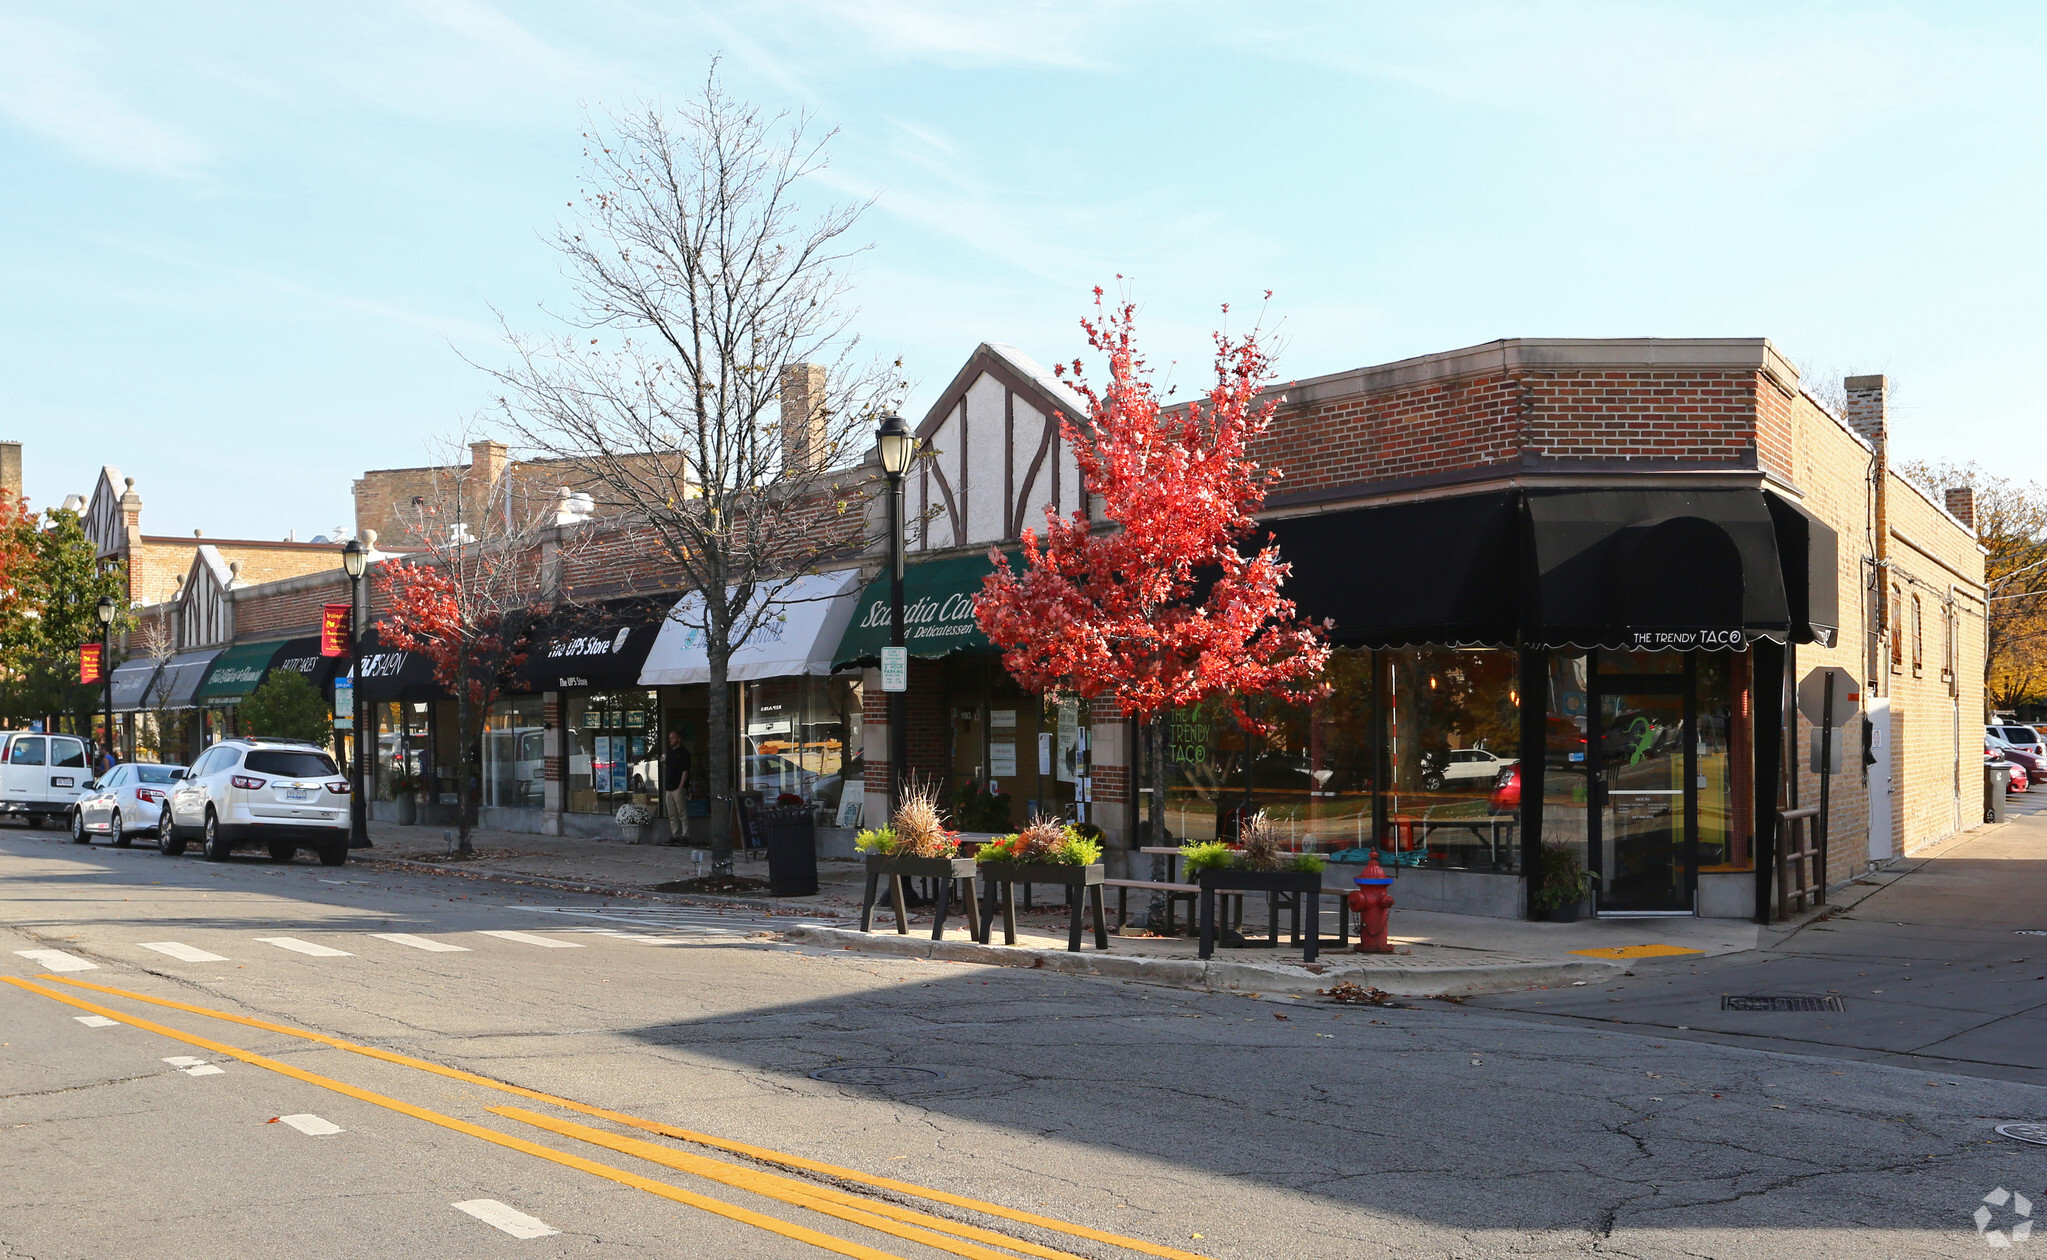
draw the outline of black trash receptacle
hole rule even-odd
[[[813,896],[819,892],[814,814],[808,805],[792,805],[763,810],[758,819],[767,854],[771,897]]]
[[[2006,821],[2006,800],[2010,776],[2010,765],[2006,763],[1990,763],[1985,766],[1984,819],[1987,824]]]

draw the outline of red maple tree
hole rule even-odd
[[[1162,717],[1170,711],[1222,696],[1247,730],[1265,727],[1242,703],[1253,694],[1306,703],[1324,693],[1318,677],[1329,652],[1320,626],[1302,620],[1280,590],[1289,570],[1272,544],[1245,549],[1269,486],[1280,474],[1250,459],[1248,446],[1268,429],[1276,403],[1257,396],[1271,377],[1271,362],[1255,330],[1241,339],[1215,333],[1215,380],[1205,399],[1174,412],[1163,409],[1135,345],[1133,304],[1103,312],[1102,289],[1095,289],[1098,318],[1081,322],[1090,347],[1108,358],[1108,383],[1099,392],[1085,381],[1079,359],[1070,366],[1074,386],[1089,405],[1084,423],[1058,416],[1088,493],[1098,497],[1111,530],[1101,531],[1082,509],[1062,519],[1048,506],[1044,542],[1030,529],[1022,534],[1024,568],[1015,574],[993,549],[995,567],[976,602],[976,618],[1019,683],[1030,689],[1112,700],[1123,714],[1151,724],[1154,834],[1163,838]]]

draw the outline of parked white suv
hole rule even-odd
[[[265,846],[275,861],[289,862],[301,846],[315,850],[324,865],[341,866],[348,858],[350,786],[329,755],[311,743],[238,736],[215,743],[176,779],[159,821],[160,849],[170,855],[181,854],[188,840],[198,840],[208,861],[225,861],[236,847]]]
[[[0,813],[24,816],[29,826],[41,828],[46,817],[68,818],[90,776],[85,742],[74,736],[31,732],[0,732]]]

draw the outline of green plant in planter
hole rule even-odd
[[[1098,841],[1081,836],[1073,828],[1068,828],[1066,837],[1053,849],[1050,860],[1057,864],[1080,866],[1090,866],[1099,861],[1103,848]]]
[[[1531,899],[1532,908],[1546,912],[1578,904],[1586,895],[1593,878],[1584,868],[1575,849],[1563,843],[1551,842],[1543,845],[1536,889]]]
[[[1232,847],[1221,841],[1209,841],[1182,846],[1180,850],[1185,879],[1192,881],[1203,871],[1230,869],[1237,864],[1238,854]]]
[[[1327,859],[1321,854],[1298,854],[1287,863],[1285,869],[1296,872],[1318,874],[1325,870]]]
[[[855,843],[856,850],[862,854],[885,856],[893,855],[897,848],[897,838],[893,829],[888,827],[864,830],[856,836]]]

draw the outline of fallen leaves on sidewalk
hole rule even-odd
[[[1366,1004],[1384,1006],[1393,1001],[1393,995],[1375,987],[1362,986],[1352,981],[1341,981],[1330,988],[1317,990],[1318,995],[1325,996],[1333,1003],[1362,1005]]]

